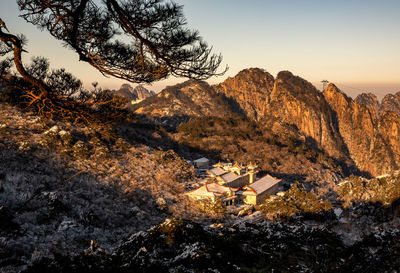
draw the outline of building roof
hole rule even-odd
[[[218,162],[218,163],[213,165],[213,167],[218,167],[223,168],[224,166],[224,164],[220,162]]]
[[[193,161],[193,162],[198,163],[196,162],[200,162],[204,163],[209,162],[209,159],[208,159],[204,157],[201,158]]]
[[[240,164],[236,163],[230,168],[232,169],[236,169],[240,170],[243,168],[240,166],[238,165]]]
[[[210,196],[210,197],[223,195],[223,194],[227,192],[231,192],[237,190],[236,188],[226,187],[228,186],[223,186],[217,183],[213,182],[214,183],[209,183],[191,191],[184,193],[188,195],[193,195]]]
[[[210,169],[209,172],[215,176],[219,176],[225,174],[227,171],[221,168],[217,167],[216,168]]]
[[[236,180],[239,176],[236,174],[232,172],[227,172],[229,173],[226,173],[220,176],[224,181],[226,183],[232,182],[232,181]]]
[[[232,195],[234,196],[230,196],[222,199],[223,202],[229,201],[235,199],[239,198],[238,197],[237,195]]]
[[[246,194],[250,194],[253,193],[254,195],[258,195],[263,193],[280,182],[281,180],[276,179],[269,175],[266,175],[255,182],[249,185],[247,185],[243,188],[246,189]]]
[[[259,167],[255,164],[256,163],[250,162],[247,166],[248,169],[252,169],[253,170]]]

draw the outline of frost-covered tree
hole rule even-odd
[[[319,199],[315,193],[311,191],[307,192],[305,188],[299,182],[295,182],[289,190],[285,192],[285,196],[276,196],[276,198],[270,199],[267,198],[261,206],[261,210],[265,213],[268,218],[287,218],[297,214],[301,214],[318,215],[330,210],[332,206],[328,200],[323,200]]]

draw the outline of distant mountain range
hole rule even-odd
[[[142,100],[152,96],[156,94],[152,91],[150,91],[145,88],[141,85],[137,85],[134,89],[131,85],[127,84],[123,84],[120,88],[120,89],[115,91],[115,94],[119,96],[125,97],[128,101]]]
[[[371,93],[364,93],[357,96],[355,100],[361,104],[368,106],[373,108],[375,112],[379,115],[381,115],[385,113],[390,111],[394,112],[400,116],[400,92],[395,93],[397,94],[388,94],[382,99],[381,103],[380,103],[375,95]]]
[[[323,92],[318,91],[311,83],[287,71],[279,72],[276,78],[264,70],[257,68],[242,70],[235,77],[226,79],[223,83],[211,86],[204,82],[198,82],[190,81],[165,89],[157,95],[133,106],[132,110],[148,120],[174,128],[180,124],[194,118],[209,116],[224,118],[234,115],[239,115],[250,121],[267,126],[271,132],[284,138],[288,131],[302,134],[307,140],[315,143],[323,152],[334,158],[371,175],[378,175],[399,168],[400,162],[400,93],[393,95],[387,95],[380,104],[373,94],[360,94],[355,101],[337,88],[334,84],[330,84]]]

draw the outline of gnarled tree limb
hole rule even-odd
[[[27,72],[22,63],[22,56],[23,48],[22,41],[16,36],[12,34],[6,33],[2,31],[2,26],[0,26],[0,40],[5,44],[12,49],[14,56],[13,61],[14,59],[15,66],[17,70],[23,78],[33,85],[37,87],[41,92],[38,99],[49,96],[49,88],[44,82],[39,79],[35,78]]]
[[[212,48],[207,45],[197,33],[186,28],[186,22],[182,12],[182,6],[162,0],[104,0],[96,4],[90,0],[54,0],[50,1],[36,0],[17,0],[22,13],[22,17],[27,21],[41,28],[45,28],[56,38],[63,41],[77,53],[80,60],[88,63],[106,76],[111,76],[137,83],[145,82],[149,83],[166,78],[170,75],[187,77],[192,79],[205,80],[212,76],[225,74],[226,69],[221,72],[216,71],[222,61],[222,56],[211,53]]]

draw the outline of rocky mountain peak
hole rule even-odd
[[[334,84],[333,83],[329,83],[325,90],[323,92],[325,97],[329,95],[335,95],[340,94],[341,96],[345,96],[346,100],[351,100],[351,98],[350,98],[343,92]]]
[[[398,92],[394,94],[387,94],[383,99],[381,105],[381,111],[384,112],[382,111],[388,112],[386,111],[391,111],[395,113],[400,116],[400,92]]]
[[[340,105],[344,107],[346,107],[352,103],[353,102],[352,98],[349,97],[332,83],[330,83],[322,93],[327,102],[332,106],[333,105]]]
[[[347,166],[372,175],[378,175],[395,168],[400,160],[400,120],[393,109],[399,109],[397,113],[400,114],[400,93],[386,96],[382,103],[392,112],[384,112],[379,116],[375,115],[378,102],[375,96],[371,94],[360,95],[355,101],[333,84],[329,84],[323,92],[319,91],[308,81],[287,71],[279,72],[276,79],[266,71],[256,68],[244,69],[233,77],[227,79],[218,85],[210,86],[205,82],[189,81],[165,88],[162,92],[137,104],[130,106],[135,113],[142,117],[173,129],[181,123],[193,118],[210,116],[222,118],[239,113],[251,121],[260,122],[273,133],[277,135],[287,134],[289,127],[301,134],[311,143],[328,155],[339,160]]]
[[[259,84],[261,85],[270,83],[274,81],[274,78],[271,74],[264,70],[259,68],[248,68],[250,69],[245,69],[239,72],[236,76],[232,78],[228,78],[225,82],[230,81],[228,80],[232,79],[237,82],[239,81],[246,82],[254,84]]]
[[[189,120],[189,118],[194,117],[212,116],[223,117],[229,116],[234,111],[232,107],[223,95],[217,94],[211,86],[207,82],[190,80],[173,86],[169,86],[156,95],[149,98],[137,104],[131,105],[130,109],[145,119],[150,120],[158,124],[162,124],[169,128],[174,128],[181,123]]]
[[[274,96],[283,95],[282,92],[287,95],[292,96],[299,100],[308,102],[313,101],[318,101],[321,96],[320,92],[309,82],[302,78],[298,76],[293,75],[290,71],[280,71],[277,76],[277,81],[276,88]]]
[[[361,171],[366,172],[375,176],[389,171],[391,169],[397,167],[395,162],[399,160],[397,155],[400,148],[399,142],[393,140],[398,137],[397,131],[395,134],[391,128],[398,128],[398,125],[391,115],[386,115],[379,117],[371,106],[366,104],[377,102],[374,97],[368,94],[359,96],[358,101],[355,101],[333,86],[329,86],[324,92],[325,98],[334,112],[337,119],[338,128],[341,136],[345,143],[350,156]]]
[[[284,71],[280,71],[277,75],[277,79],[284,80],[284,79],[297,78],[301,79],[301,78],[296,76],[291,72],[287,70],[282,70]]]
[[[264,70],[257,68],[251,68],[240,71],[234,78],[230,77],[220,84],[214,86],[215,91],[225,95],[225,96],[234,100],[240,105],[242,109],[248,117],[255,120],[259,120],[264,117],[266,104],[269,100],[269,96],[273,89],[274,83],[274,77]]]
[[[134,94],[135,92],[139,100],[141,100],[152,96],[156,93],[152,92],[154,91],[150,91],[141,85],[137,85],[133,90]]]
[[[376,114],[379,114],[380,110],[380,104],[376,96],[377,95],[375,95],[371,93],[361,93],[363,94],[359,94],[356,98],[355,101],[362,105],[369,107],[370,107],[374,110]]]
[[[380,103],[375,95],[371,93],[363,93],[357,96],[355,100],[356,101],[360,104],[369,107],[373,109],[377,116],[381,116],[385,114],[387,112],[392,112],[400,116],[400,92],[398,92],[394,94],[388,94],[382,99],[381,103]]]
[[[128,101],[142,100],[149,97],[153,96],[155,93],[152,91],[150,91],[145,88],[141,85],[139,85],[134,88],[129,84],[122,84],[119,90],[115,91],[115,94],[119,96],[125,97]]]
[[[270,120],[272,118],[280,122],[296,126],[299,130],[316,143],[330,155],[335,157],[341,154],[346,154],[345,146],[336,127],[337,124],[334,113],[322,94],[309,82],[298,76],[293,75],[290,71],[283,71],[278,73],[274,88],[270,96],[269,102],[266,108],[266,118]]]
[[[138,98],[136,93],[135,93],[133,88],[131,85],[127,84],[122,84],[124,85],[121,85],[120,89],[115,91],[115,95],[126,98],[128,102],[131,101],[135,100]]]
[[[121,89],[126,89],[131,91],[132,93],[133,91],[133,87],[129,84],[122,84],[120,88]]]

